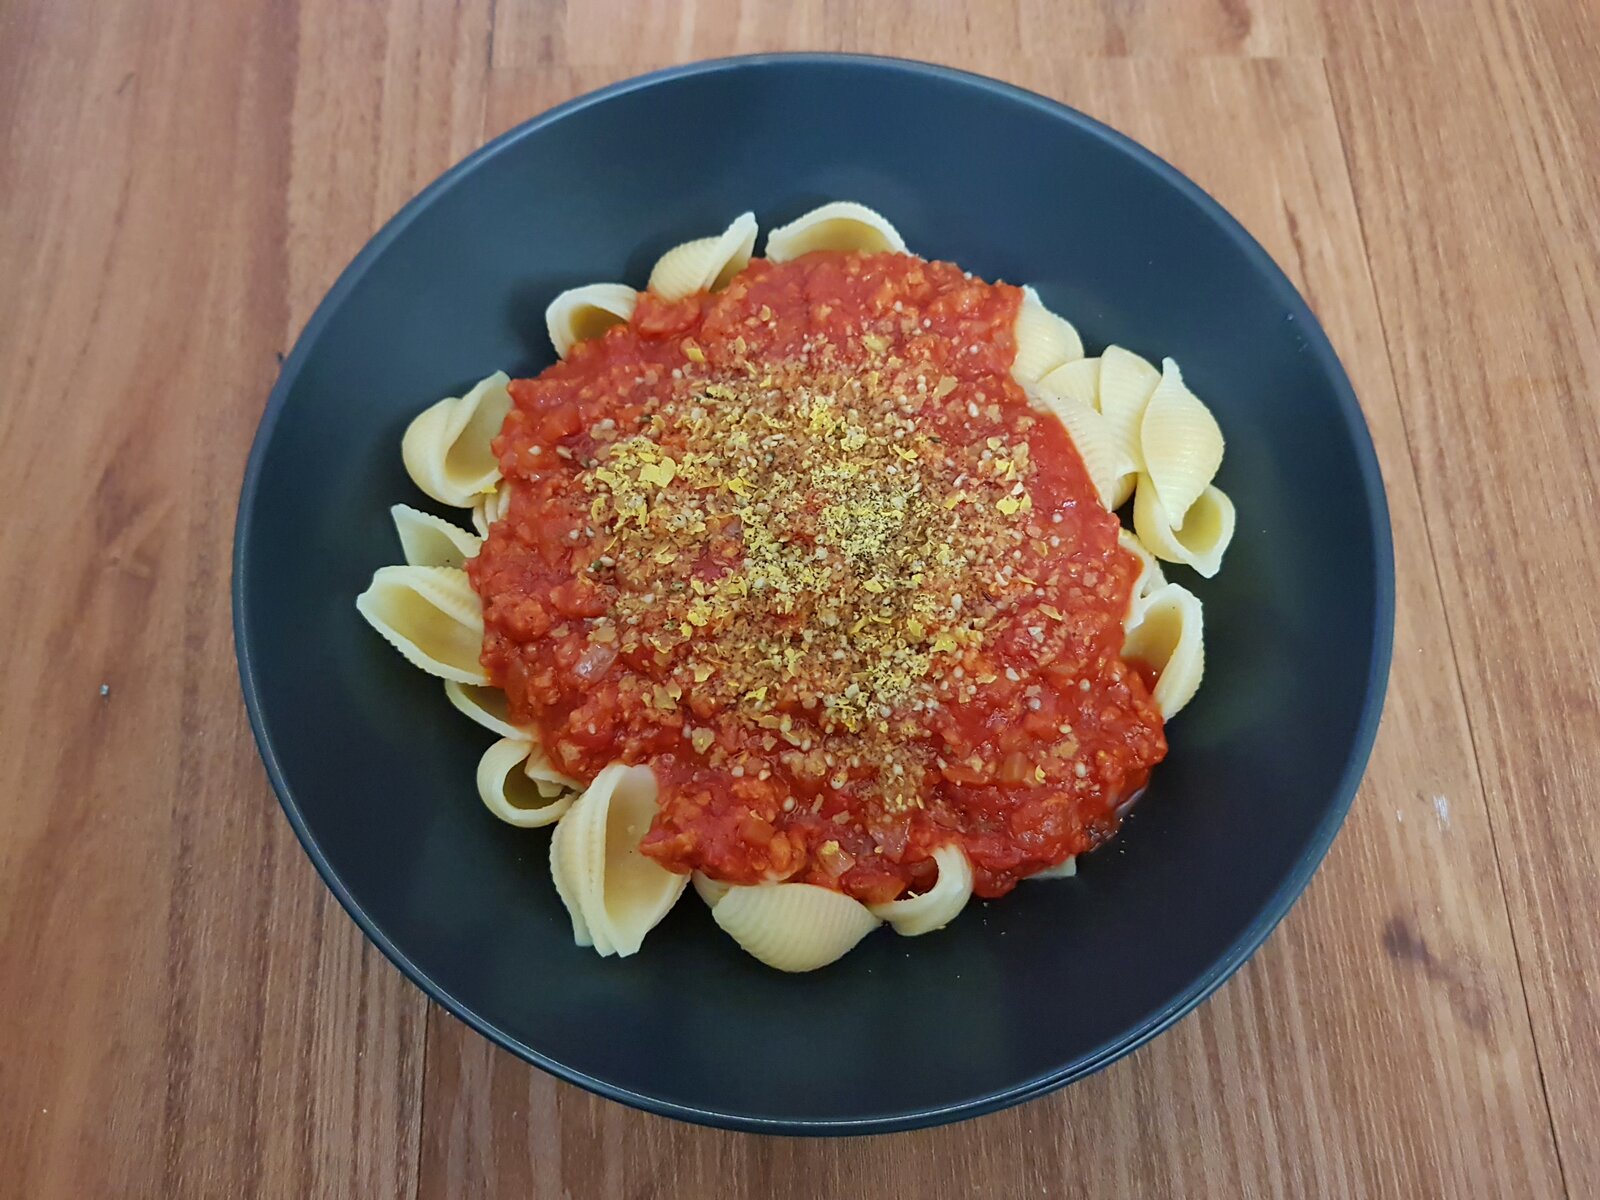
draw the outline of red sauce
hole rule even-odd
[[[934,848],[955,840],[973,860],[979,896],[1001,896],[1023,877],[1094,847],[1116,832],[1119,810],[1166,752],[1161,718],[1137,669],[1121,660],[1122,619],[1137,570],[1060,423],[1035,411],[1009,373],[1020,293],[911,256],[819,253],[782,266],[756,260],[723,292],[669,303],[645,294],[631,322],[575,348],[567,360],[511,387],[515,405],[494,445],[513,498],[469,572],[485,606],[484,665],[562,769],[586,781],[612,760],[650,763],[661,782],[659,815],[641,848],[671,869],[742,883],[779,878],[822,884],[872,903],[928,886]]]

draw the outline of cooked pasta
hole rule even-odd
[[[864,904],[839,892],[807,883],[779,883],[763,885],[731,887],[712,907],[713,920],[746,951],[769,967],[788,972],[803,972],[818,969],[839,959],[881,923]]]
[[[1032,286],[1023,288],[1022,303],[1014,324],[1016,347],[1011,373],[1021,382],[1034,383],[1045,375],[1083,357],[1083,347],[1077,331],[1070,323],[1044,306]]]
[[[758,229],[753,213],[745,213],[738,217],[721,235],[686,242],[667,251],[654,265],[648,283],[649,291],[666,300],[680,299],[698,292],[719,290],[749,263],[755,245]]]
[[[488,443],[499,430],[511,406],[507,375],[496,371],[460,398],[446,398],[424,410],[408,427],[402,441],[402,455],[408,473],[419,488],[440,503],[470,509],[482,494],[493,489],[501,478],[499,463]]]
[[[565,813],[572,803],[572,793],[560,786],[548,789],[526,774],[524,767],[534,749],[532,742],[513,738],[503,738],[491,746],[480,759],[476,780],[480,798],[492,813],[509,824],[524,828],[540,827],[554,823]]]
[[[565,358],[575,344],[597,337],[613,325],[625,324],[633,314],[637,301],[637,293],[626,285],[611,283],[597,283],[570,289],[560,293],[546,309],[546,328],[558,357]]]
[[[483,684],[489,681],[480,659],[484,628],[481,608],[464,571],[446,567],[396,566],[379,568],[367,590],[356,599],[360,614],[414,666],[438,677],[463,683]]]
[[[1225,448],[1218,423],[1169,358],[1162,369],[1116,345],[1088,358],[1076,329],[1030,289],[985,283],[954,266],[913,257],[890,221],[863,205],[835,201],[770,232],[760,260],[754,214],[661,255],[643,292],[611,282],[563,291],[545,313],[560,367],[528,381],[496,375],[421,412],[404,433],[402,457],[415,485],[438,502],[469,509],[475,534],[403,503],[391,509],[406,565],[379,568],[356,608],[409,662],[442,679],[450,704],[497,738],[480,757],[476,783],[483,805],[513,827],[552,826],[549,870],[578,944],[604,955],[633,955],[691,882],[718,925],[759,962],[789,972],[832,964],[880,925],[917,937],[956,921],[972,896],[997,898],[1021,880],[1071,877],[1081,855],[1110,834],[1166,748],[1161,726],[1193,698],[1205,671],[1201,600],[1163,575],[1161,560],[1214,576],[1235,529],[1234,507],[1214,482]],[[1115,513],[1132,498],[1131,531]]]
[[[1124,655],[1145,662],[1157,675],[1152,694],[1165,720],[1175,716],[1196,694],[1204,673],[1203,624],[1202,606],[1199,599],[1180,585],[1171,582],[1155,590],[1143,604],[1138,623],[1128,629],[1123,649]]]
[[[490,528],[508,512],[514,488],[509,481],[502,480],[494,489],[482,492],[472,506],[471,519],[473,526],[480,538],[487,537]]]
[[[815,251],[856,251],[865,253],[906,252],[906,246],[898,231],[881,215],[863,205],[851,202],[833,202],[811,211],[796,220],[769,233],[766,245],[766,257],[773,262],[787,262]]]
[[[1191,507],[1213,479],[1222,460],[1224,447],[1221,431],[1211,413],[1185,385],[1176,363],[1168,357],[1163,363],[1163,377],[1147,401],[1139,426],[1139,456],[1141,471],[1153,487],[1164,511],[1181,523]]]
[[[462,568],[469,559],[475,557],[481,547],[481,538],[437,517],[403,504],[396,504],[390,510],[400,542],[405,563],[414,566]]]
[[[947,844],[934,851],[932,857],[938,869],[935,885],[917,896],[870,906],[871,912],[904,936],[916,936],[943,928],[963,910],[972,895],[974,880],[971,862],[959,846]]]
[[[604,769],[564,813],[560,825],[561,837],[552,842],[552,872],[567,887],[558,889],[575,926],[585,928],[599,953],[628,956],[637,952],[646,934],[665,916],[689,882],[686,875],[670,872],[640,852],[639,843],[654,817],[658,782],[650,768],[616,763]]]

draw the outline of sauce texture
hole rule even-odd
[[[972,859],[978,896],[1001,896],[1022,878],[1102,843],[1166,749],[1161,717],[1138,670],[1121,659],[1122,622],[1137,569],[1059,422],[1033,408],[1010,372],[1020,291],[907,255],[818,252],[783,265],[756,259],[721,292],[668,302],[643,294],[631,321],[574,348],[567,360],[510,387],[515,404],[494,444],[511,500],[468,571],[485,609],[484,665],[559,769],[585,782],[611,761],[648,762],[660,781],[659,813],[641,848],[668,868],[741,884],[782,879],[824,885],[873,904],[927,888],[935,875],[932,850],[956,841]]]

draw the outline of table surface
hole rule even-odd
[[[1600,514],[1593,474],[1600,463],[1600,5],[1591,0],[1086,0],[920,5],[911,0],[627,4],[627,0],[0,1],[0,614],[0,1194],[7,1196],[589,1196],[1056,1195],[1087,1181],[1103,1195],[1600,1196],[1600,809]],[[1310,891],[1261,952],[1200,1011],[1130,1058],[1058,1095],[952,1128],[875,1139],[783,1140],[694,1129],[592,1098],[499,1052],[427,1001],[363,939],[317,878],[272,799],[238,699],[228,608],[230,537],[242,465],[280,358],[341,266],[407,197],[486,138],[569,96],[676,60],[801,47],[882,52],[952,63],[1019,83],[1100,116],[1180,166],[1235,213],[1304,289],[1348,366],[1375,436],[1393,509],[1399,600],[1392,685],[1371,768],[1349,820]]]

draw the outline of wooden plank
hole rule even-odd
[[[1216,58],[1200,61],[1013,61],[1007,74],[1120,125],[1191,172],[1236,212],[1305,288],[1343,353],[1368,412],[1390,486],[1400,567],[1397,669],[1373,766],[1350,822],[1309,895],[1260,955],[1201,1012],[1115,1068],[1046,1100],[951,1129],[870,1140],[776,1141],[697,1130],[628,1112],[533,1072],[446,1019],[430,1022],[425,1111],[449,1116],[425,1122],[419,1175],[421,1196],[615,1194],[803,1196],[906,1189],[938,1194],[1053,1194],[1078,1183],[1088,1162],[1101,1195],[1558,1195],[1561,1187],[1493,846],[1404,426],[1322,63],[1314,57],[1252,62]],[[630,72],[617,67],[494,72],[488,109],[491,133],[563,98]]]
[[[1399,390],[1403,400],[1496,842],[1566,1181],[1573,1197],[1600,1193],[1600,1002],[1592,983],[1600,971],[1600,833],[1591,811],[1600,773],[1600,502],[1595,483],[1600,454],[1595,397],[1600,387],[1600,162],[1593,136],[1600,109],[1593,63],[1600,50],[1600,15],[1592,5],[1484,3],[1428,13],[1377,3],[1361,16],[1329,5],[1327,28],[1341,68],[1330,72]]]
[[[340,262],[369,234],[371,221],[468,146],[480,126],[488,14],[464,12],[452,44],[426,4],[362,14],[334,35],[324,28],[332,6],[282,9],[192,2],[90,6],[52,2],[8,5],[0,15],[0,272],[0,478],[7,502],[0,593],[11,631],[0,646],[0,1016],[0,1193],[19,1196],[407,1195],[414,1189],[425,1002],[364,941],[316,878],[270,795],[245,723],[232,656],[228,592],[233,508],[246,453],[282,348]],[[431,136],[432,111],[460,99],[452,137]],[[444,41],[448,90],[427,58]],[[378,51],[383,70],[351,70],[366,51]]]

